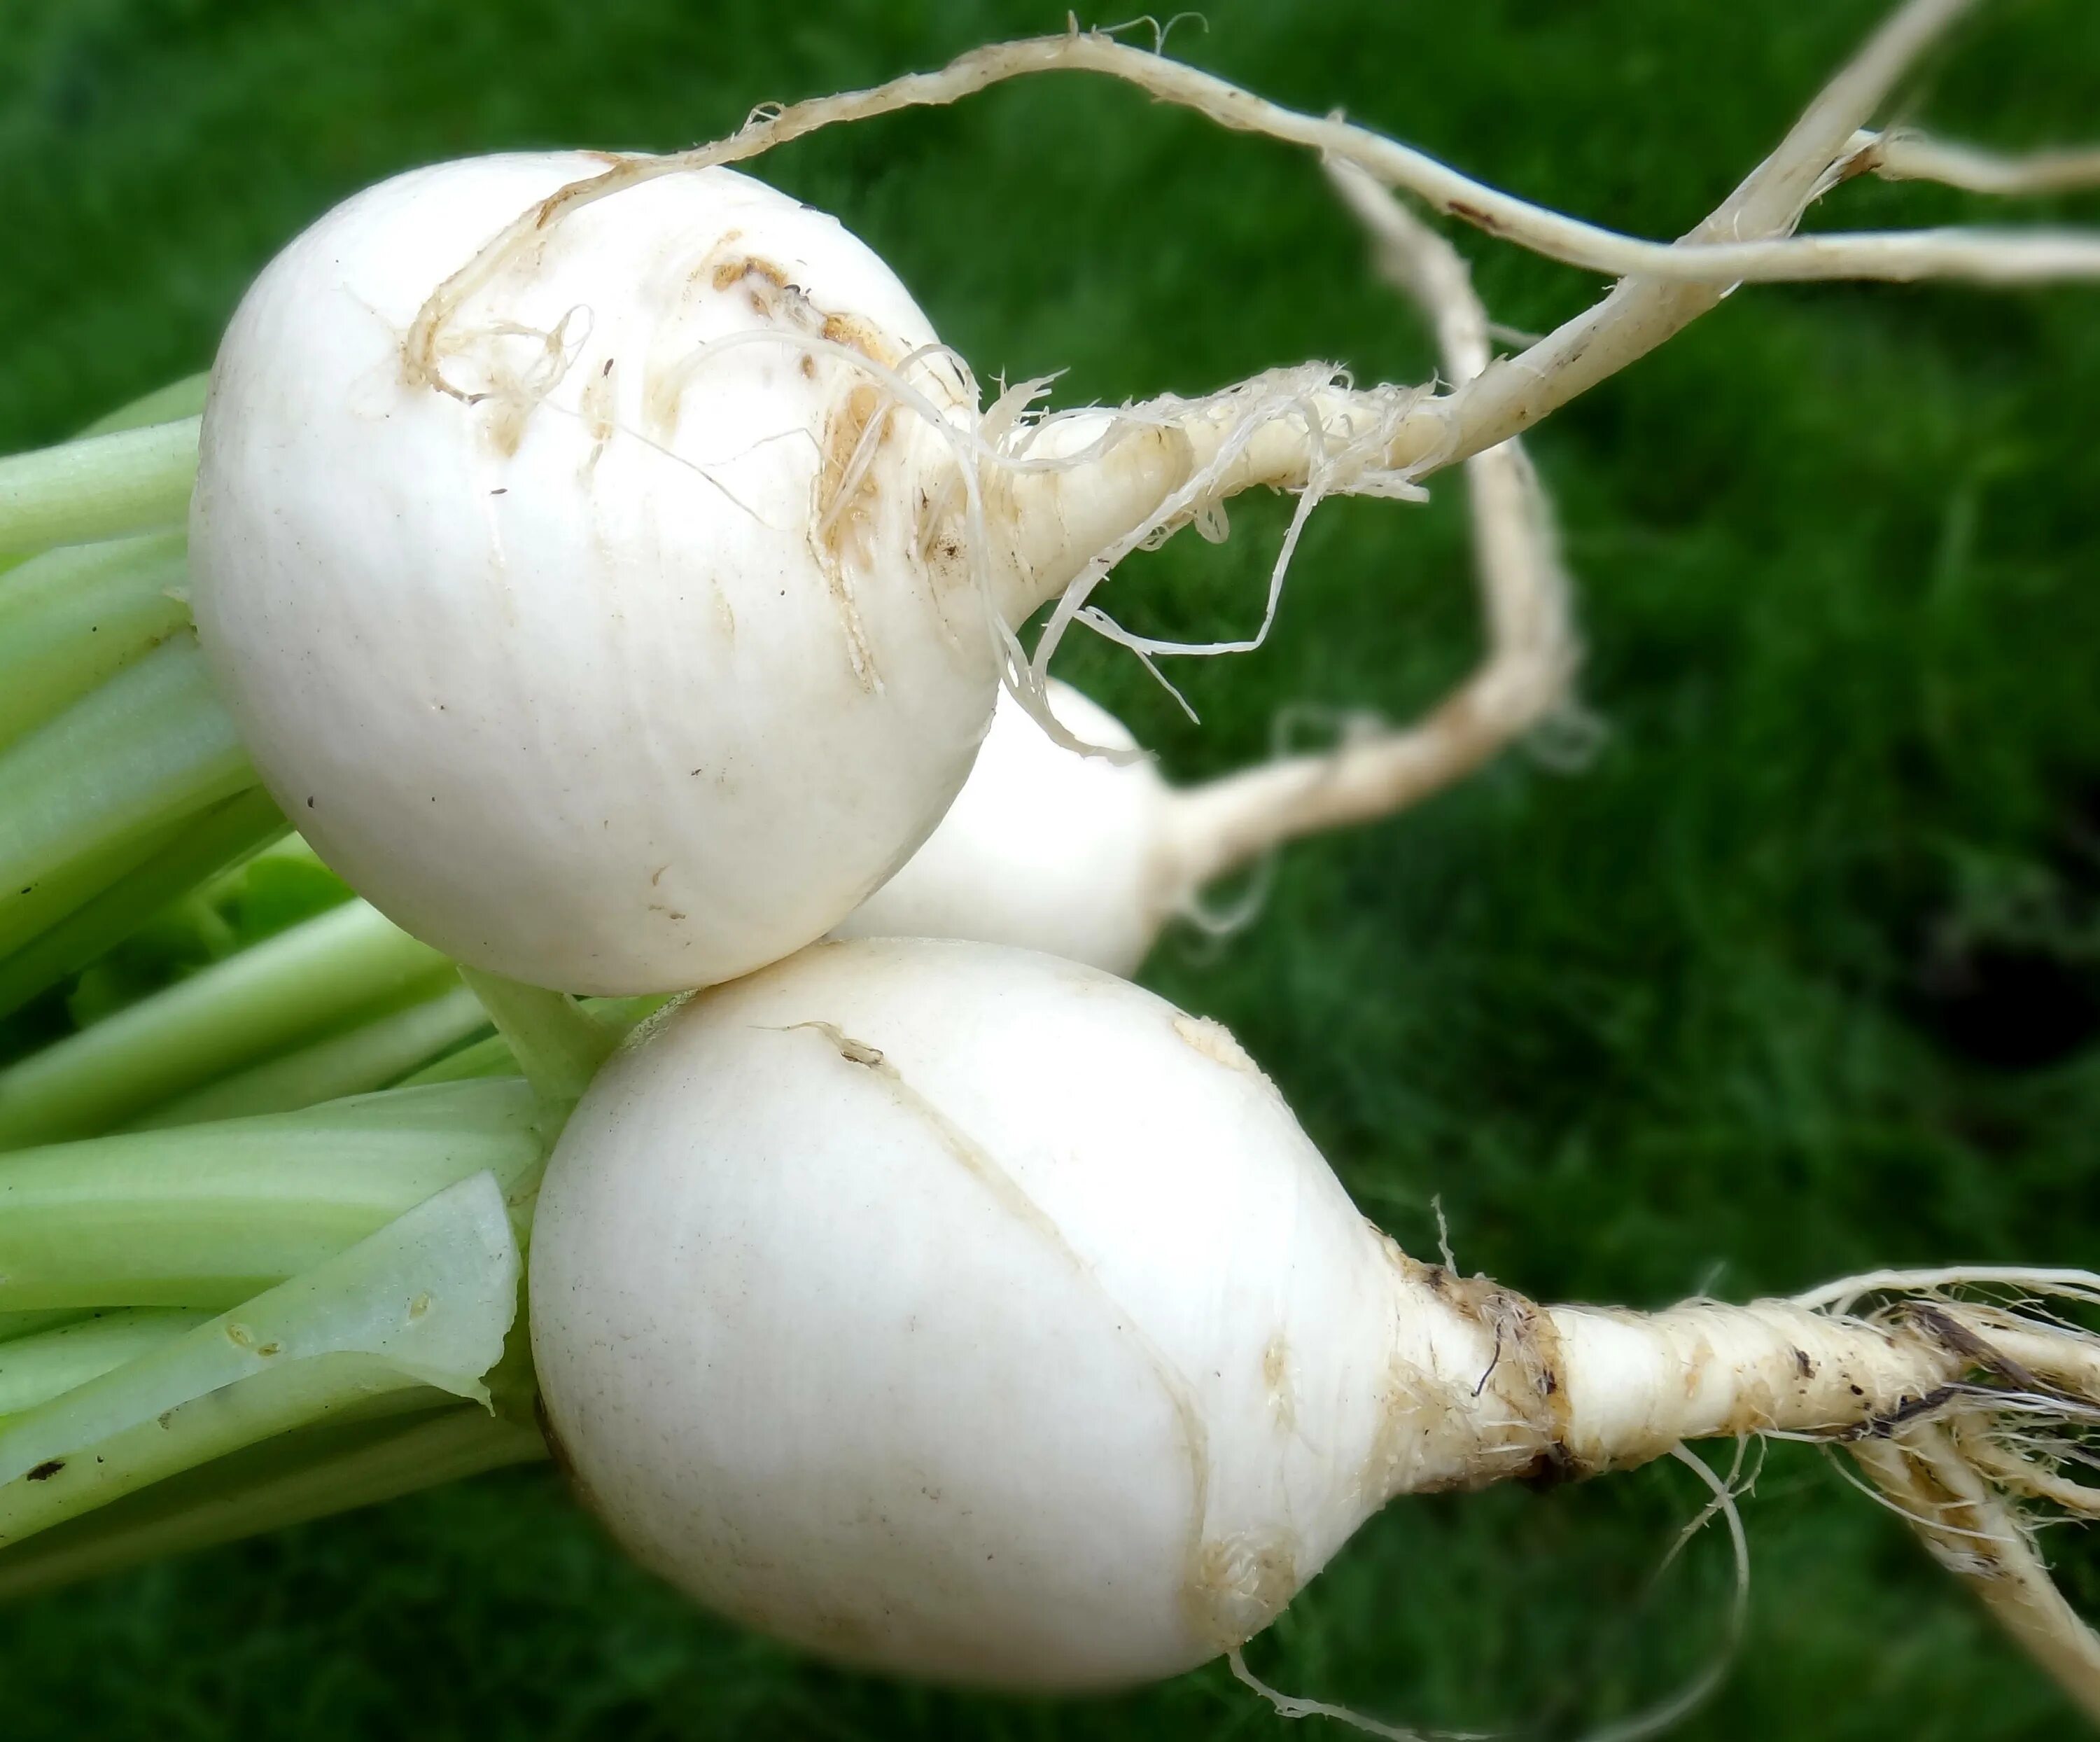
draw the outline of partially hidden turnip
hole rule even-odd
[[[1166,925],[1194,895],[1176,829],[1180,798],[1121,721],[1074,687],[1051,679],[1048,705],[1072,736],[1117,757],[1085,754],[1053,741],[1024,710],[1003,696],[969,778],[933,833],[902,867],[835,928],[833,935],[956,938],[1038,950],[1127,975],[1137,966]]]

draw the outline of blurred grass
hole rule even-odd
[[[1433,1247],[1438,1193],[1462,1260],[1533,1293],[1655,1304],[1692,1289],[1779,1290],[1882,1262],[2100,1262],[2100,322],[2095,294],[1864,288],[1745,291],[1665,352],[1560,416],[1537,440],[1582,582],[1601,749],[1572,776],[1518,756],[1412,816],[1285,855],[1259,921],[1225,945],[1171,941],[1147,979],[1237,1028],[1371,1213],[1418,1251]],[[315,8],[240,0],[30,0],[0,33],[0,447],[30,444],[203,362],[244,281],[302,222],[389,170],[473,149],[572,143],[666,148],[728,130],[752,104],[875,80],[999,35],[1061,26],[1063,4],[386,1]],[[59,1595],[0,1617],[7,1736],[1026,1737],[1269,1734],[1277,1722],[1215,1669],[1117,1702],[1065,1705],[960,1697],[831,1673],[696,1615],[617,1561],[540,1475],[500,1479]],[[986,377],[1065,367],[1063,400],[1205,387],[1260,366],[1327,355],[1372,378],[1426,374],[1423,335],[1378,287],[1309,163],[1090,82],[1060,78],[796,146],[763,169],[867,236]],[[1746,168],[1882,9],[1870,0],[1270,5],[1221,0],[1173,48],[1286,101],[1348,111],[1532,197],[1652,234],[1687,227]],[[1566,1735],[1654,1697],[1703,1660],[1726,1611],[1725,1555],[1705,1543],[1650,1596],[1648,1569],[1699,1496],[1670,1469],[1570,1491],[1408,1501],[1377,1521],[1251,1654],[1277,1683],[1415,1722]],[[1742,1665],[1688,1737],[2043,1737],[2070,1718],[1901,1530],[1803,1448],[1776,1447],[1747,1514],[1756,1572]],[[1314,517],[1273,642],[1259,656],[1176,668],[1205,718],[1198,732],[1124,660],[1076,646],[1068,669],[1189,775],[1258,754],[1286,704],[1418,705],[1472,650],[1456,484],[1425,509],[1335,503]],[[2008,144],[2085,137],[2100,67],[2100,8],[2042,0],[1994,8],[1917,82],[1909,108],[1951,132]],[[1279,510],[1250,503],[1224,550],[1187,542],[1135,563],[1111,592],[1130,621],[1207,633],[1253,621]],[[1582,307],[1592,285],[1468,237],[1498,316],[1536,329]],[[1935,220],[1982,209],[1930,189],[1846,188],[1821,223]],[[2100,1611],[2100,1554],[2057,1538],[2067,1576]]]

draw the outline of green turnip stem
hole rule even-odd
[[[184,630],[0,754],[0,952],[11,952],[146,858],[149,847],[124,864],[123,854],[154,842],[157,833],[258,784],[231,722],[215,697],[192,633]]]
[[[385,1088],[488,1028],[489,1021],[479,1001],[448,970],[429,984],[419,983],[404,1002],[357,1025],[287,1055],[227,1075],[154,1108],[132,1123],[135,1130],[154,1129],[296,1110]]]
[[[183,535],[163,533],[55,550],[29,559],[0,577],[0,747],[61,712],[101,683],[188,625],[190,613],[181,594],[186,575]]]
[[[71,1322],[0,1342],[0,1422],[122,1365],[203,1321],[210,1315],[196,1309],[126,1308],[92,1314]]]
[[[259,786],[170,826],[153,837],[159,847],[56,922],[46,926],[11,955],[0,956],[0,1015],[9,1014],[98,957],[201,883],[285,832],[287,825],[274,802]]]
[[[156,388],[98,418],[79,432],[81,436],[93,436],[199,417],[205,408],[210,379],[209,372],[199,372]]]
[[[499,1032],[450,1053],[403,1079],[399,1086],[416,1086],[518,1074],[521,1068],[509,1041]],[[585,1010],[621,1036],[668,1001],[664,995],[642,995],[638,997],[592,998],[580,1001]]]
[[[0,1071],[0,1148],[98,1134],[125,1125],[151,1129],[298,1109],[409,1080],[417,1084],[520,1074],[518,1055],[501,1034],[474,1039],[491,1022],[481,998],[461,986],[451,964],[355,899],[240,952]],[[484,988],[540,1054],[549,1099],[571,1099],[589,1068],[636,1022],[663,1003],[661,997],[561,1001],[559,996],[484,980]],[[51,981],[86,956],[56,948],[75,927],[70,921],[0,966],[0,1006]],[[214,868],[253,842],[246,830],[189,862]],[[258,792],[251,822],[282,829],[281,819]],[[284,851],[311,855],[293,836]],[[160,904],[132,909],[131,925]]]
[[[452,1052],[403,1078],[400,1087],[415,1087],[517,1074],[518,1068],[514,1054],[501,1033],[495,1033]]]
[[[617,1045],[624,1029],[601,1020],[567,994],[523,984],[463,966],[460,975],[484,1008],[529,1082],[547,1106],[565,1112],[574,1106],[601,1065]]]
[[[0,1311],[141,1305],[223,1309],[327,1260],[437,1192],[474,1174],[490,1173],[523,1217],[553,1131],[527,1085],[513,1077],[402,1090],[335,1102],[305,1112],[90,1139],[0,1156]]]
[[[267,862],[302,865],[324,871],[328,869],[304,837],[288,827],[239,863],[228,866],[199,890],[205,900],[216,904],[236,894],[254,865]],[[346,896],[349,894],[346,884],[343,887]]]
[[[176,421],[112,431],[0,459],[0,554],[95,541],[183,524],[195,475],[200,418],[190,417]]]
[[[400,1408],[434,1391],[487,1403],[483,1377],[497,1364],[517,1309],[522,1264],[504,1191],[488,1173],[475,1173],[417,1203],[360,1240],[200,1325],[0,1425],[0,1549],[177,1474],[298,1428]]]
[[[184,830],[184,820],[175,817],[146,828],[120,829],[70,859],[58,873],[16,886],[12,900],[0,899],[0,950],[29,948],[103,891],[111,889],[177,845]]]
[[[72,1308],[22,1311],[0,1311],[0,1343],[40,1333],[93,1315],[86,1309]]]
[[[0,1157],[0,1546],[62,1526],[33,1553],[0,1547],[0,1590],[12,1594],[129,1562],[324,1514],[545,1453],[537,1433],[486,1410],[518,1294],[518,1241],[551,1134],[538,1099],[516,1078],[338,1102],[314,1112],[102,1139]],[[168,1304],[82,1315],[79,1306],[135,1300]]]
[[[361,1010],[433,981],[449,970],[446,957],[399,930],[363,902],[343,904],[223,961],[0,1071],[0,1149],[91,1134],[348,1020]]]
[[[164,1481],[56,1527],[0,1555],[0,1602],[15,1599],[152,1559],[228,1542],[369,1505],[507,1466],[543,1460],[548,1453],[540,1434],[474,1406],[453,1404],[410,1416],[293,1431]]]
[[[204,409],[209,382],[208,374],[201,373],[158,388],[101,417],[77,433],[76,440],[196,418]],[[23,562],[26,553],[0,551],[0,574]]]

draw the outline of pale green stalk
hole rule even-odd
[[[0,577],[0,746],[7,745],[63,710],[100,683],[189,624],[184,537],[180,533],[162,533],[55,550],[33,557]]]
[[[0,1149],[108,1130],[146,1109],[332,1028],[360,1010],[447,970],[446,957],[395,926],[367,904],[353,900],[257,944],[0,1071]]]
[[[183,833],[185,820],[174,817],[144,828],[121,829],[67,862],[55,871],[13,886],[11,896],[0,898],[0,952],[27,949],[107,890],[112,888],[177,845]],[[8,821],[0,814],[0,848],[4,848]]]
[[[0,1425],[0,1548],[174,1475],[283,1434],[432,1390],[486,1403],[482,1377],[497,1364],[518,1307],[523,1263],[502,1188],[490,1174],[478,1172],[418,1204],[355,1245],[148,1352]]]
[[[0,952],[20,948],[39,926],[23,930],[16,911],[56,882],[65,896],[64,912],[80,905],[114,878],[96,883],[80,869],[258,784],[228,717],[214,694],[193,633],[186,630],[0,754]]]
[[[403,1078],[401,1088],[428,1086],[509,1076],[518,1072],[518,1061],[507,1041],[500,1032],[450,1054]]]
[[[381,1502],[503,1466],[545,1459],[548,1449],[538,1432],[470,1404],[451,1404],[416,1415],[299,1430],[164,1480],[0,1553],[0,1603],[16,1599],[143,1562],[247,1537]]]
[[[267,845],[201,886],[199,892],[205,899],[215,904],[236,895],[253,866],[267,862],[283,862],[327,869],[309,842],[288,826],[285,831]]]
[[[165,834],[165,844],[91,897],[37,933],[11,955],[0,955],[0,1016],[7,1015],[95,959],[205,879],[237,864],[288,828],[274,802],[261,788],[254,788],[172,826]]]
[[[196,418],[205,408],[209,376],[201,373],[159,388],[109,413],[83,428],[76,438],[95,436]],[[27,553],[0,551],[0,574],[22,561]]]
[[[194,417],[81,438],[60,445],[0,458],[0,555],[100,540],[183,524],[196,468],[200,418]]]
[[[509,1041],[499,1032],[448,1054],[401,1080],[397,1087],[421,1086],[516,1074],[521,1068]],[[583,1008],[622,1037],[645,1018],[670,1001],[668,995],[655,994],[623,997],[591,998],[580,1001]]]
[[[0,1429],[8,1417],[19,1414],[134,1360],[203,1321],[210,1315],[196,1309],[126,1308],[92,1314],[64,1324],[0,1342]]]
[[[93,436],[197,417],[205,408],[210,378],[208,372],[199,372],[155,390],[99,418],[78,432],[82,437]]]
[[[437,1192],[474,1174],[491,1173],[524,1218],[554,1131],[527,1084],[514,1077],[402,1090],[335,1102],[306,1112],[98,1138],[0,1156],[0,1311],[139,1305],[223,1308],[323,1262]]]
[[[488,1012],[526,1077],[545,1103],[566,1116],[621,1038],[622,1029],[602,1020],[565,993],[530,986],[463,966],[460,975]]]
[[[488,1027],[488,1019],[479,1001],[448,968],[430,987],[417,986],[416,999],[301,1050],[219,1079],[157,1108],[134,1123],[134,1130],[161,1129],[204,1121],[290,1111],[383,1089]]]
[[[316,1111],[166,1128],[0,1156],[0,1589],[14,1593],[110,1565],[320,1515],[545,1452],[516,1413],[531,1398],[529,1360],[502,1361],[522,1280],[518,1238],[558,1116],[615,1037],[558,995],[500,987],[495,995],[542,1092],[515,1078],[343,1099],[468,1041],[487,1018],[443,958],[355,903],[230,958],[0,1073],[0,1145],[103,1129],[151,1105],[154,1123],[325,1101]],[[0,462],[0,1011],[18,1007],[283,829],[211,691],[187,615],[180,526],[194,472],[196,422],[202,382],[189,381],[112,415],[86,440]],[[521,1397],[494,1417],[483,1381],[500,1366]]]
[[[0,1311],[0,1343],[42,1332],[92,1315],[85,1310],[74,1308]]]

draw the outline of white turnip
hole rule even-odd
[[[656,181],[550,232],[532,267],[472,312],[443,364],[459,397],[406,378],[399,334],[473,243],[604,161],[559,153],[476,160],[412,173],[349,201],[290,246],[252,288],[222,348],[207,410],[192,534],[197,621],[223,692],[273,794],[326,858],[380,907],[461,960],[541,983],[593,990],[659,988],[712,979],[770,960],[833,921],[915,843],[967,772],[998,678],[981,605],[961,569],[923,560],[915,511],[953,460],[920,417],[895,417],[860,363],[899,369],[944,413],[976,398],[893,274],[832,221],[727,170]],[[770,334],[783,340],[709,353],[721,340]]]
[[[2076,1417],[2100,1386],[2093,1340],[1954,1302],[1894,1308],[1869,1320],[1787,1302],[1693,1303],[1654,1315],[1537,1305],[1496,1284],[1411,1259],[1361,1217],[1270,1081],[1224,1030],[1099,971],[1038,954],[924,940],[824,944],[646,1024],[585,1094],[548,1166],[531,1248],[532,1337],[550,1436],[586,1502],[638,1559],[717,1609],[834,1658],[955,1682],[1052,1689],[1108,1687],[1175,1673],[1235,1647],[1268,1624],[1361,1523],[1393,1496],[1644,1463],[1696,1437],[1771,1432],[1873,1441],[1897,1475],[1952,1457],[1935,1435],[1988,1433],[1999,1399],[1970,1373],[2062,1390],[2047,1413]],[[2010,1523],[1924,1509],[1920,1526],[1982,1529],[1994,1559],[1983,1592],[2045,1658],[2082,1660],[2091,1703],[2100,1660]],[[1997,1445],[2000,1481],[2022,1481],[2021,1456]]]

